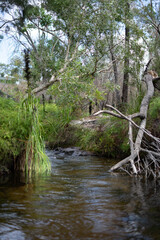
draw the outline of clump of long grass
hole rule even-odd
[[[22,115],[23,113],[24,118],[29,121],[29,125],[28,132],[29,130],[28,138],[26,142],[25,153],[25,171],[26,175],[31,175],[31,173],[41,173],[52,170],[51,169],[51,165],[49,160],[45,152],[45,147],[44,142],[41,135],[41,125],[39,120],[38,107],[38,103],[36,99],[35,99],[31,96],[29,96],[27,100],[28,101],[23,102],[21,112]]]
[[[28,133],[28,137],[26,145],[25,154],[25,164],[24,168],[26,175],[26,176],[30,175],[34,172],[35,173],[42,173],[46,171],[50,171],[51,167],[49,160],[46,154],[45,155],[45,150],[44,141],[42,140],[41,133],[41,125],[39,121],[38,109],[38,105],[37,101],[31,94],[31,90],[30,65],[30,51],[29,49],[25,49],[24,54],[25,52],[25,76],[27,81],[28,89],[28,97],[24,102],[24,104],[22,104],[22,112],[24,112],[25,119],[26,118],[28,118],[30,125],[29,123]]]

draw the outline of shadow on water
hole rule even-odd
[[[154,239],[160,239],[160,182],[148,181],[138,178],[132,178],[128,176],[108,173],[110,167],[114,162],[103,158],[88,156],[64,156],[63,159],[57,157],[53,151],[46,151],[52,162],[52,174],[34,177],[27,182],[23,176],[0,177],[0,240],[47,239],[45,240],[54,239],[60,240],[71,239],[76,240],[80,239],[91,240],[115,239],[119,240],[124,239],[143,239],[147,240]]]

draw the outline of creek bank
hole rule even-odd
[[[92,155],[103,156],[107,158],[114,159],[118,158],[125,156],[128,152],[129,147],[127,143],[128,139],[127,138],[127,131],[128,131],[126,122],[120,120],[118,121],[112,117],[108,116],[99,117],[90,116],[92,117],[88,117],[76,120],[73,120],[68,124],[63,132],[60,131],[56,139],[55,137],[48,139],[44,139],[50,141],[46,141],[46,147],[49,149],[55,149],[59,147],[69,150],[70,154],[81,155],[85,155],[88,153]],[[78,152],[75,152],[72,146],[77,147]],[[64,151],[60,151],[63,158]]]
[[[120,159],[126,157],[129,151],[128,136],[128,123],[124,120],[118,119],[118,120],[113,117],[104,115],[103,117],[96,116],[92,116],[78,119],[73,121],[70,113],[65,111],[63,112],[58,109],[55,105],[48,104],[46,108],[46,113],[44,114],[41,104],[40,107],[40,121],[43,128],[42,137],[45,141],[47,149],[55,149],[61,147],[61,151],[56,155],[63,158],[63,154],[78,155],[86,154],[86,151],[99,156],[103,156],[110,159]],[[18,103],[8,99],[0,98],[1,114],[0,122],[2,127],[0,137],[0,150],[1,154],[0,158],[0,175],[8,173],[8,168],[12,173],[14,160],[20,157],[25,146],[25,139],[28,139],[28,125],[29,119],[24,120],[23,116],[17,121],[17,112],[19,108]],[[158,96],[152,100],[149,110],[148,126],[147,129],[154,135],[158,137],[160,134],[159,120],[160,122],[160,98]],[[64,153],[63,149],[70,149],[68,153]],[[78,147],[76,152],[72,146]],[[1,167],[1,166],[5,166],[5,168]]]

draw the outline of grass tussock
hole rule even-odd
[[[36,100],[32,99],[29,100],[20,104],[8,99],[0,98],[0,105],[1,109],[0,116],[0,122],[1,126],[0,133],[0,166],[6,166],[11,167],[18,171],[19,170],[27,173],[35,172],[37,173],[46,171],[51,169],[50,165],[49,160],[45,153],[45,148],[43,139],[41,135],[42,127],[39,118],[38,103]]]

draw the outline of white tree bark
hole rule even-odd
[[[147,91],[141,103],[140,109],[140,113],[135,113],[129,116],[126,116],[120,112],[120,111],[113,107],[109,105],[106,106],[110,108],[114,111],[103,110],[105,111],[100,111],[94,114],[95,115],[106,113],[114,116],[120,118],[127,120],[129,123],[129,133],[128,131],[129,136],[130,150],[130,155],[116,164],[112,167],[111,167],[110,171],[114,171],[123,167],[123,165],[130,163],[132,168],[132,174],[138,174],[139,169],[138,168],[135,163],[136,160],[139,159],[139,155],[140,151],[146,152],[151,155],[156,157],[160,156],[160,152],[152,151],[151,151],[147,149],[142,149],[141,146],[144,134],[148,135],[151,138],[158,144],[160,145],[160,139],[153,136],[150,132],[146,130],[146,126],[148,109],[150,101],[154,94],[154,86],[158,89],[160,78],[153,78],[151,74],[147,73],[145,70],[145,74],[143,78],[147,86]],[[133,139],[133,132],[132,134],[133,129],[131,128],[134,126],[139,129],[134,143]],[[133,118],[137,118],[138,116],[141,120],[141,122],[139,126],[133,121]],[[146,65],[148,66],[150,62]],[[145,166],[148,167],[148,164]]]
[[[131,155],[123,160],[119,162],[110,169],[110,171],[113,171],[121,167],[128,162],[131,161],[132,169],[133,167],[133,171],[136,175],[138,173],[136,168],[135,167],[134,161],[139,155],[139,153],[141,149],[141,145],[144,133],[145,127],[146,129],[147,116],[148,108],[150,100],[153,97],[154,91],[153,79],[151,75],[149,74],[148,74],[144,76],[144,81],[146,82],[147,88],[147,92],[144,97],[141,104],[139,115],[144,116],[144,119],[141,120],[140,127],[138,131],[136,139],[134,144],[133,145],[132,131],[130,128],[130,130],[129,134],[130,142],[132,142],[131,146],[130,144],[131,151]],[[130,127],[131,128],[131,125]]]

